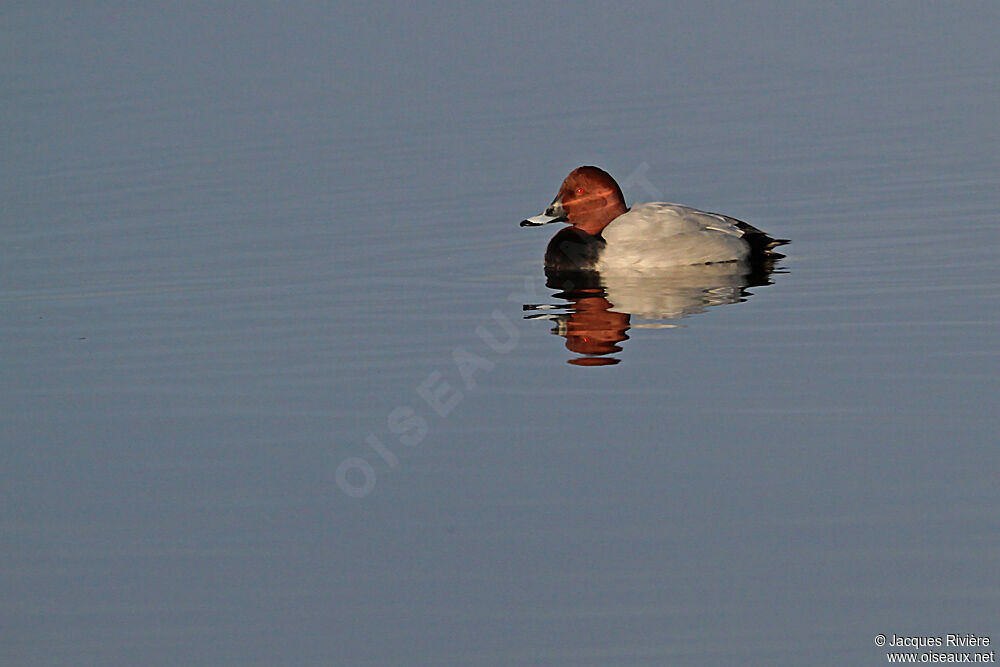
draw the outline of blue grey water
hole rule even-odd
[[[447,3],[156,5],[25,3],[0,10],[3,142],[0,268],[0,663],[7,665],[523,665],[884,664],[875,636],[970,633],[1000,641],[998,343],[1000,339],[1000,9],[989,3],[748,4],[674,3],[472,6]],[[553,227],[521,230],[516,223],[546,207],[566,173],[596,163],[621,179],[629,201],[672,200],[744,219],[791,243],[770,278],[713,303],[684,303],[633,319],[607,355],[582,355],[563,334],[576,305],[545,284],[541,257]]]

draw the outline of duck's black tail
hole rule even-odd
[[[723,216],[743,232],[743,237],[750,246],[750,272],[748,276],[749,287],[771,284],[770,276],[775,270],[777,262],[786,256],[774,249],[778,247],[788,244],[791,240],[774,238],[765,232],[747,223],[727,216]]]
[[[728,219],[744,233],[743,237],[751,247],[751,255],[765,256],[771,259],[782,259],[785,255],[774,251],[776,247],[790,243],[790,240],[784,239],[776,239],[765,232],[747,223],[731,218]]]

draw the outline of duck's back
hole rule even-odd
[[[744,238],[744,232],[733,219],[678,204],[655,202],[636,206],[610,223],[601,234],[607,244],[600,256],[597,269],[630,268],[637,269],[746,260],[750,253],[750,246]]]

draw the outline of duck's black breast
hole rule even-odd
[[[594,236],[581,231],[575,227],[570,226],[560,230],[550,241],[545,252],[545,266],[550,269],[563,270],[585,270],[594,268],[601,253],[606,245],[606,241],[600,235]]]

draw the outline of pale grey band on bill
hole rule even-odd
[[[534,216],[521,221],[520,226],[524,227],[527,226],[540,226],[561,220],[559,217],[540,214],[541,215]]]

